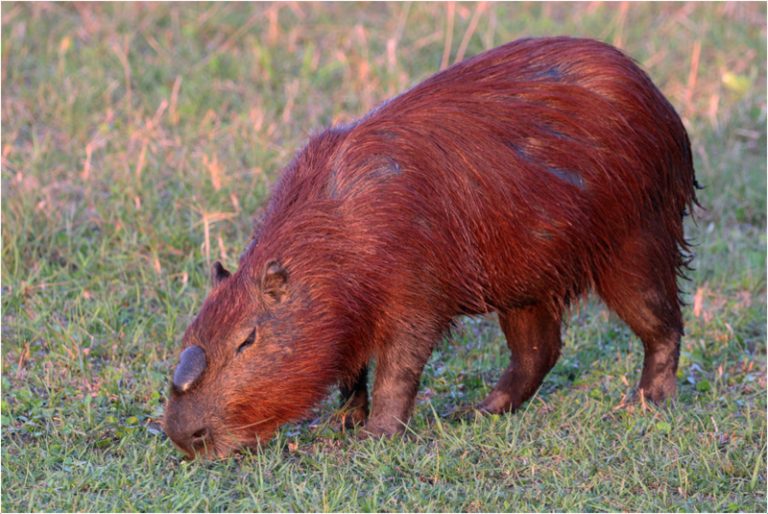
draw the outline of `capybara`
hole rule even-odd
[[[560,37],[517,40],[473,57],[436,74],[352,123],[315,134],[282,172],[236,272],[230,273],[217,262],[212,268],[212,289],[185,334],[165,413],[165,429],[175,444],[189,455],[223,456],[235,449],[269,440],[281,424],[301,419],[338,384],[352,420],[363,423],[362,436],[401,433],[412,412],[422,370],[435,345],[458,316],[497,312],[510,352],[510,362],[495,387],[476,409],[494,414],[515,410],[535,392],[560,355],[562,318],[568,307],[593,290],[644,342],[644,363],[638,391],[651,401],[659,402],[675,394],[680,339],[683,332],[677,277],[689,260],[682,219],[695,203],[695,179],[688,135],[675,110],[638,66],[615,48],[593,40]],[[371,411],[368,416],[367,366],[373,358],[376,364]]]

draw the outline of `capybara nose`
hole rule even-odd
[[[208,427],[202,427],[192,432],[189,439],[190,445],[195,452],[205,451],[206,447],[210,447],[212,441],[211,432]]]
[[[198,427],[194,430],[178,430],[176,424],[166,424],[166,433],[179,449],[186,453],[190,458],[197,454],[204,454],[213,449],[213,435],[211,429],[206,426]]]

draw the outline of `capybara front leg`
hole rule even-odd
[[[606,272],[601,275],[598,285],[598,291],[607,305],[619,315],[643,342],[644,350],[644,362],[638,392],[648,399],[657,403],[674,396],[676,389],[676,374],[679,357],[680,341],[683,329],[676,278],[677,246],[673,239],[666,240],[651,232],[639,232],[625,241],[618,256]]]
[[[532,396],[541,384],[545,376],[554,365],[559,357],[561,345],[561,325],[560,316],[553,315],[551,311],[541,304],[529,307],[499,313],[499,320],[511,353],[510,363],[492,392],[478,405],[478,410],[494,413],[513,411]]]
[[[341,400],[341,419],[342,423],[345,428],[351,428],[356,425],[364,423],[368,415],[368,400],[367,381],[368,367],[366,365],[358,372],[352,380],[345,381],[340,384]]]
[[[372,412],[365,427],[366,435],[392,435],[403,432],[412,411],[423,368],[428,359],[437,336],[417,336],[408,334],[395,339],[390,345],[378,354],[376,365],[376,375],[372,397]]]

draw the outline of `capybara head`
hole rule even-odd
[[[166,433],[177,446],[191,457],[197,455],[222,457],[236,449],[268,440],[280,425],[295,418],[297,412],[302,412],[316,399],[302,391],[313,384],[306,376],[313,371],[312,363],[295,357],[295,353],[302,353],[303,325],[290,320],[313,317],[306,311],[306,298],[292,289],[290,270],[277,260],[266,260],[260,265],[241,266],[238,272],[231,274],[217,262],[212,269],[213,288],[196,317],[184,334],[178,364],[174,372],[164,420]]]

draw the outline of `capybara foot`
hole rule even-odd
[[[501,414],[512,410],[512,399],[508,393],[498,390],[493,390],[486,398],[475,407],[475,410],[485,414]]]
[[[650,380],[648,384],[641,384],[634,396],[636,401],[642,402],[647,401],[658,405],[672,402],[675,398],[677,386],[676,376],[672,375],[664,378],[660,377],[654,380]]]
[[[334,423],[343,431],[354,429],[354,428],[365,424],[367,417],[367,411],[363,408],[341,408],[334,416]]]
[[[390,437],[402,434],[405,429],[405,425],[394,419],[382,422],[373,419],[366,423],[358,435],[360,439],[375,438]]]

